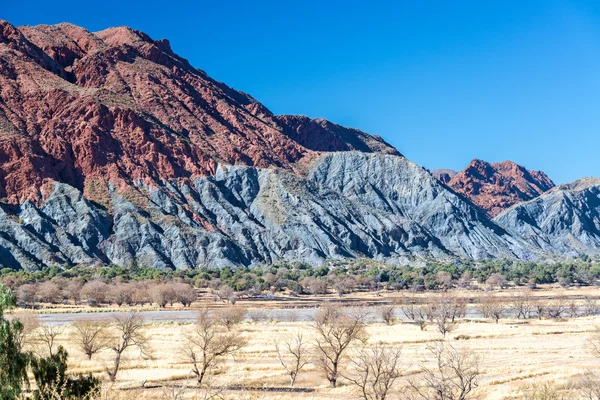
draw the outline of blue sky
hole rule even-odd
[[[0,10],[0,17],[16,25],[50,24],[67,21],[94,31],[123,24],[144,31],[155,39],[169,38],[174,50],[199,68],[235,88],[250,93],[277,114],[302,114],[319,117],[381,135],[410,159],[430,169],[443,168],[462,169],[473,157],[492,161],[513,160],[529,168],[544,170],[557,184],[586,176],[600,176],[600,1],[509,1],[324,1],[148,1],[108,0],[97,2],[63,0],[59,2],[19,0],[5,2]]]

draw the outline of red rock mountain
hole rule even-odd
[[[13,204],[28,198],[35,199],[40,196],[39,188],[52,181],[61,181],[83,190],[86,197],[100,201],[106,196],[108,181],[119,187],[129,187],[134,180],[150,183],[160,180],[184,179],[213,174],[218,163],[239,164],[263,167],[272,166],[301,172],[320,151],[360,150],[400,154],[381,139],[357,130],[344,128],[326,121],[292,116],[276,116],[250,96],[214,80],[174,53],[167,40],[154,40],[144,33],[123,26],[94,33],[70,24],[16,28],[5,21],[0,21],[0,197]]]
[[[494,163],[489,163],[475,158],[464,170],[458,173],[445,183],[455,191],[465,196],[478,206],[487,212],[490,217],[494,217],[504,210],[514,205],[537,197],[555,186],[548,176],[540,171],[531,171],[513,162],[509,161]]]

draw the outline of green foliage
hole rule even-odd
[[[37,388],[34,392],[34,400],[49,400],[58,398],[66,400],[73,399],[81,399],[88,398],[97,391],[100,383],[98,379],[90,375],[66,376],[68,352],[60,345],[58,351],[54,354],[47,357],[33,358],[31,361],[31,369],[36,382]]]
[[[6,400],[15,399],[19,397],[21,393],[23,384],[27,383],[27,366],[30,359],[30,355],[22,352],[18,344],[17,337],[23,329],[23,325],[16,319],[10,321],[4,318],[4,310],[17,304],[14,294],[7,288],[3,285],[0,285],[0,400]]]

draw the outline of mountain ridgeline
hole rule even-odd
[[[392,263],[408,263],[418,259],[493,258],[535,259],[596,252],[600,246],[600,182],[592,179],[556,187],[543,173],[533,173],[515,164],[474,165],[468,177],[463,172],[440,180],[410,161],[381,138],[321,119],[284,115],[276,116],[252,97],[216,81],[173,52],[167,40],[154,40],[142,32],[123,27],[93,33],[71,24],[17,28],[1,20],[0,25],[0,268],[35,270],[51,265],[133,265],[163,268],[192,268],[198,266],[256,265],[284,261],[322,262],[327,259],[368,257]],[[502,189],[491,190],[490,181]]]

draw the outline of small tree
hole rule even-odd
[[[192,365],[192,373],[196,376],[197,384],[201,385],[207,375],[223,358],[234,355],[246,344],[246,340],[241,336],[239,332],[226,330],[216,319],[211,316],[209,310],[201,310],[192,333],[186,336],[186,342],[182,350],[185,357]]]
[[[392,306],[382,306],[377,309],[377,312],[380,318],[388,325],[393,325],[394,321],[394,307]]]
[[[78,346],[90,361],[94,354],[107,347],[108,343],[107,330],[107,323],[84,322],[78,321],[73,324],[75,331],[75,339]]]
[[[429,349],[435,361],[433,368],[425,365],[421,366],[422,371],[416,378],[409,381],[410,386],[412,387],[416,395],[424,400],[465,400],[470,393],[478,386],[481,358],[478,356],[468,351],[460,351],[449,345],[442,343],[438,343],[429,347]]]
[[[30,353],[23,353],[18,338],[24,327],[18,319],[8,320],[4,317],[4,311],[9,308],[16,306],[16,298],[12,292],[5,286],[0,283],[0,399],[14,399],[19,397],[22,391],[22,386],[28,382],[27,373],[27,366],[31,357]]]
[[[392,347],[381,345],[377,345],[371,348],[360,349],[357,353],[350,361],[353,366],[354,373],[343,375],[349,381],[360,388],[361,396],[364,400],[385,400],[388,396],[397,379],[401,376],[400,359],[401,361],[401,349],[396,347]]]
[[[80,294],[85,298],[88,305],[93,306],[105,303],[107,299],[108,293],[108,285],[101,281],[95,280],[86,283],[82,288]]]
[[[247,311],[247,309],[239,307],[232,308],[224,309],[215,312],[215,317],[221,325],[225,326],[228,330],[232,330],[233,326],[239,324],[244,321]]]
[[[320,309],[315,316],[314,327],[316,331],[316,340],[317,362],[323,371],[332,388],[335,388],[340,374],[340,369],[341,363],[346,352],[351,345],[356,342],[363,342],[367,339],[367,335],[364,322],[365,314],[356,310],[350,311],[346,311],[328,306]]]
[[[178,302],[182,303],[184,307],[190,306],[196,300],[197,296],[196,291],[193,286],[185,283],[175,283],[174,288],[175,296]]]
[[[106,366],[106,371],[109,378],[113,383],[116,379],[117,374],[121,365],[123,353],[130,348],[137,348],[142,356],[149,357],[148,339],[143,333],[144,324],[143,319],[139,313],[129,313],[123,316],[115,316],[113,329],[115,330],[115,335],[110,339],[108,347],[113,353],[114,357],[112,366]]]
[[[283,343],[275,342],[276,351],[280,362],[290,377],[290,387],[293,387],[296,379],[300,370],[310,362],[308,355],[308,350],[306,342],[303,340],[303,336],[300,331],[295,334],[282,339]]]
[[[491,295],[487,295],[481,297],[477,306],[478,311],[481,313],[484,318],[488,318],[493,319],[497,324],[504,315],[506,310],[506,306],[501,298]]]
[[[66,375],[68,354],[62,346],[59,346],[55,354],[50,355],[49,357],[35,358],[31,359],[31,369],[35,379],[37,388],[33,393],[35,400],[72,400],[89,398],[97,392],[100,381],[90,374],[86,375],[79,375],[75,377]]]
[[[63,332],[63,328],[59,326],[47,325],[42,325],[37,331],[35,336],[34,341],[47,350],[47,354],[51,357],[54,355],[54,351],[56,344],[57,339]]]

